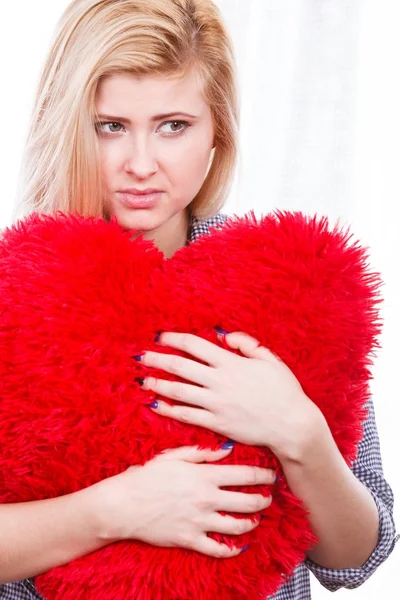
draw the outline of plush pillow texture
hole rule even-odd
[[[380,277],[369,269],[367,250],[338,226],[331,228],[326,218],[306,217],[300,213],[276,212],[258,219],[252,214],[234,218],[168,259],[150,242],[137,238],[113,221],[69,215],[32,215],[2,232],[0,244],[0,502],[8,503],[55,497],[81,489],[127,469],[131,464],[143,464],[165,449],[191,444],[215,449],[227,439],[210,431],[161,417],[147,408],[156,394],[142,390],[134,379],[151,371],[131,358],[145,349],[179,355],[175,350],[155,346],[154,338],[157,331],[189,332],[219,344],[214,327],[249,333],[278,355],[293,371],[308,396],[318,405],[328,422],[337,445],[349,465],[355,459],[369,392],[370,369],[381,325],[378,312]],[[115,543],[35,578],[38,591],[48,600],[215,600],[258,600],[274,594],[301,561],[315,539],[302,504],[289,490],[278,461],[268,448],[238,445],[224,462],[278,468],[280,484],[258,488],[265,495],[273,494],[273,500],[255,531],[238,537],[209,534],[230,545],[250,547],[236,558],[219,560],[180,548],[156,548],[136,540]],[[153,369],[152,374],[169,380],[175,377]],[[253,487],[239,489],[255,493]]]

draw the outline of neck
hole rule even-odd
[[[163,253],[165,258],[171,258],[175,252],[187,244],[190,218],[188,209],[184,209],[170,219],[156,230],[148,233],[143,236],[146,239],[151,239],[159,250]]]

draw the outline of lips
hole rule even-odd
[[[124,205],[129,208],[150,208],[156,205],[160,199],[163,192],[156,190],[147,190],[143,191],[139,190],[135,190],[129,191],[128,190],[117,192],[117,196],[120,201]]]
[[[162,190],[157,189],[153,188],[143,189],[143,190],[135,188],[129,188],[127,189],[119,190],[119,193],[131,194],[136,196],[143,195],[153,194],[162,192]]]

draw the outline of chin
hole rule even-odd
[[[143,233],[151,231],[161,226],[165,221],[160,214],[156,214],[156,211],[152,211],[147,209],[133,209],[129,210],[117,211],[111,215],[115,216],[120,226],[126,229],[136,230]]]

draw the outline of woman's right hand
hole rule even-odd
[[[203,463],[216,462],[226,457],[233,449],[201,450],[196,447],[180,447],[160,454],[144,465],[131,467],[124,472],[94,485],[91,489],[97,496],[97,513],[100,517],[100,536],[105,544],[118,540],[137,539],[155,546],[188,548],[213,557],[226,558],[236,556],[243,550],[239,548],[231,548],[207,536],[207,532],[217,532],[221,534],[238,535],[248,532],[257,527],[259,521],[251,518],[241,519],[220,515],[220,511],[251,514],[262,510],[270,505],[271,499],[256,493],[252,494],[219,489],[228,486],[244,486],[266,484],[273,484],[275,480],[275,471],[244,465],[212,465]]]

